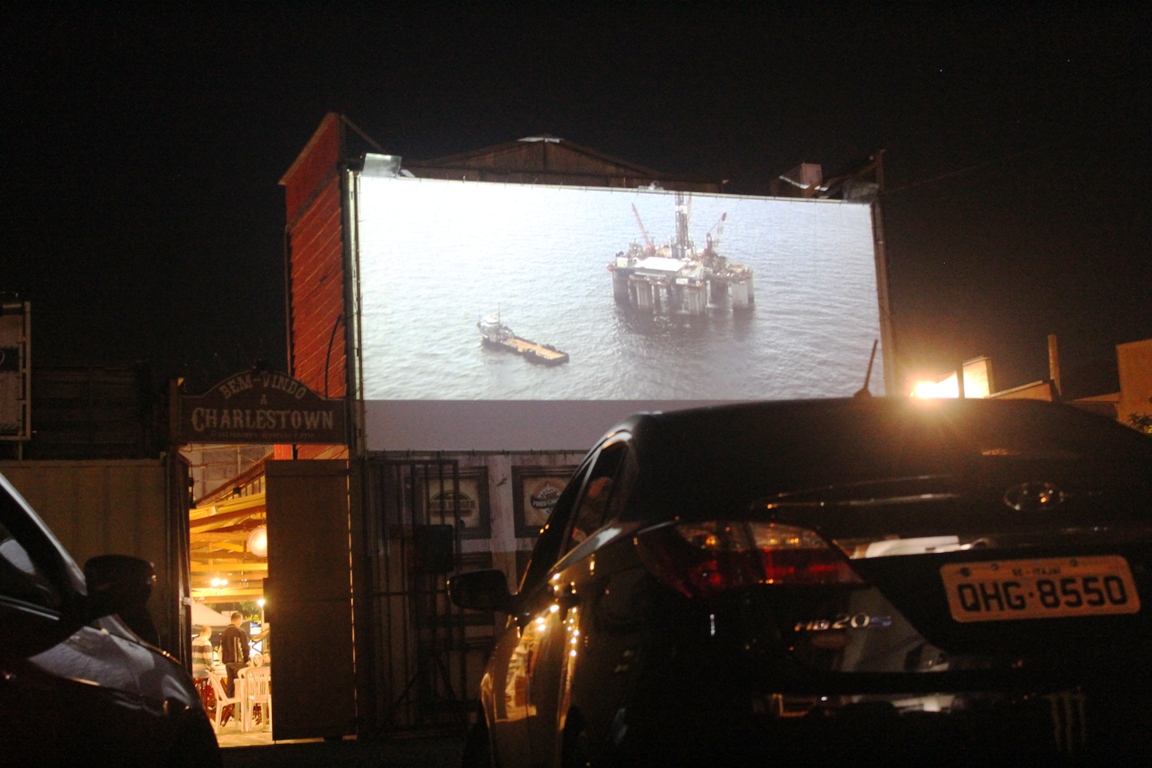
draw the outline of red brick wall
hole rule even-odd
[[[290,226],[329,176],[336,171],[343,153],[342,124],[337,113],[328,113],[301,153],[280,182],[285,188],[287,217]]]
[[[346,395],[343,245],[344,236],[340,182],[340,160],[343,154],[343,124],[334,112],[326,117],[296,161],[281,181],[285,191],[290,269],[290,373],[322,396],[336,398]],[[301,446],[298,451],[299,458],[308,458],[319,452],[330,451],[331,447]]]
[[[345,336],[343,332],[344,289],[342,215],[339,177],[334,175],[290,231],[291,264],[292,346],[293,375],[324,397],[342,397],[345,393]]]

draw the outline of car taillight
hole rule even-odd
[[[842,553],[831,547],[816,533],[801,527],[771,522],[745,521],[708,521],[672,524],[641,533],[635,538],[639,556],[649,571],[688,597],[707,597],[754,585],[773,584],[797,586],[850,585],[863,584]]]

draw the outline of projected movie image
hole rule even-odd
[[[854,203],[679,193],[645,189],[593,189],[361,176],[358,200],[364,396],[370,401],[473,400],[713,401],[848,396],[861,387],[874,341],[880,334],[870,208]],[[872,372],[873,392],[882,392],[883,374],[879,357]]]

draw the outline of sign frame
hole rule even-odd
[[[171,420],[172,442],[178,444],[202,443],[247,444],[348,445],[347,400],[324,398],[300,381],[284,373],[255,368],[229,376],[215,385],[202,395],[185,395],[173,386]]]
[[[532,503],[533,494],[529,487],[547,484],[556,489],[556,499],[579,467],[575,465],[550,466],[512,466],[513,498],[513,515],[516,538],[536,538],[547,519],[547,514],[542,521],[533,519],[529,514],[529,509],[536,513],[536,505]]]
[[[14,300],[0,302],[0,441],[28,442],[32,437],[31,418],[31,307],[30,302]]]
[[[423,524],[434,525],[440,524],[453,525],[457,539],[491,539],[491,508],[487,465],[472,467],[460,467],[455,477],[450,473],[440,475],[418,471],[414,478],[413,504],[418,518]],[[470,502],[475,505],[475,513],[463,512],[458,520],[453,520],[452,499],[446,494],[455,493],[462,497],[455,503],[465,506]]]

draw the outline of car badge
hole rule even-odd
[[[1003,499],[1006,505],[1017,511],[1027,512],[1052,510],[1060,506],[1069,496],[1050,482],[1027,482],[1009,488],[1005,493]]]

